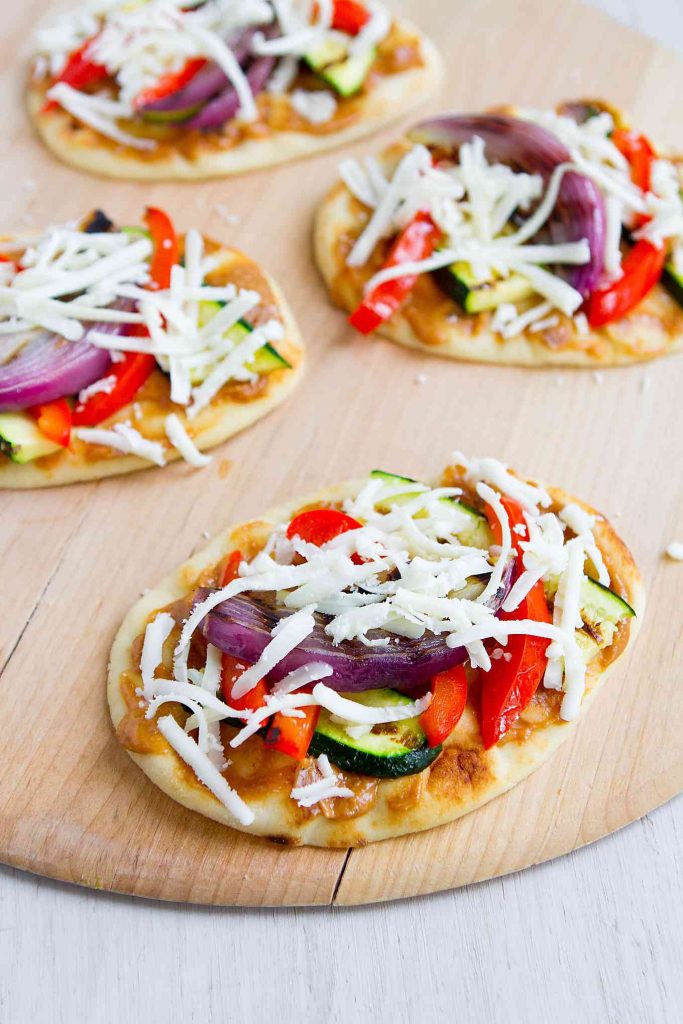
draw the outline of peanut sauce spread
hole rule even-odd
[[[79,146],[96,146],[134,155],[135,159],[149,162],[162,161],[179,152],[190,161],[212,151],[217,152],[237,147],[244,142],[269,138],[280,132],[299,132],[320,136],[342,131],[362,119],[365,98],[386,78],[423,66],[421,43],[417,36],[394,24],[388,34],[377,46],[377,56],[359,92],[350,97],[337,96],[337,108],[330,120],[314,125],[296,112],[287,94],[278,95],[262,92],[256,96],[257,118],[248,123],[232,118],[220,130],[205,132],[184,130],[182,126],[152,124],[136,121],[121,121],[121,127],[130,134],[156,139],[157,144],[154,150],[146,151],[137,150],[103,136],[74,118],[69,119],[69,130]],[[302,68],[291,88],[315,91],[329,88],[314,72]],[[34,83],[40,90],[50,88],[42,80]],[[49,111],[45,116],[54,116]]]
[[[415,807],[433,790],[442,799],[461,801],[490,783],[492,776],[490,753],[483,748],[478,721],[480,674],[468,668],[468,702],[464,714],[436,760],[419,774],[388,780],[339,771],[341,785],[350,788],[355,796],[342,800],[326,799],[306,809],[289,800],[288,811],[298,822],[320,813],[329,820],[347,820],[361,816],[373,808],[382,781],[388,812],[399,816]],[[292,788],[313,780],[315,768],[311,757],[299,762],[267,748],[259,735],[254,735],[238,747],[230,750],[230,763],[223,776],[247,802],[277,794],[288,798]],[[231,534],[229,550],[221,561],[186,580],[187,596],[148,615],[149,622],[162,610],[171,613],[179,625],[172,631],[164,651],[164,664],[158,670],[159,674],[171,678],[171,653],[179,637],[180,623],[188,616],[196,588],[218,586],[230,552],[240,550],[248,560],[264,547],[272,525],[257,520],[240,527]],[[121,673],[120,688],[128,710],[116,730],[122,746],[137,754],[163,753],[168,748],[153,719],[147,720],[135,689],[143,684],[137,667]],[[524,711],[498,743],[524,744],[540,730],[561,724],[560,711],[563,693],[540,686]],[[629,637],[630,623],[623,619],[608,647],[596,651],[587,668],[585,688],[589,691],[610,663],[621,653]],[[477,494],[468,490],[456,468],[450,467],[443,475],[440,486],[462,486],[466,502],[481,509],[483,503]],[[189,667],[202,667],[206,656],[206,644],[201,633],[195,632],[190,650]],[[602,553],[616,591],[625,592],[617,574],[616,559],[608,550]],[[179,704],[165,704],[159,714],[172,713],[181,725],[190,713]],[[204,789],[190,768],[178,758],[177,769],[188,784]],[[131,644],[131,660],[134,667],[139,665],[144,633]],[[220,732],[225,746],[238,730],[224,721]],[[341,501],[302,506],[294,515],[313,507],[341,507]],[[554,501],[550,511],[559,511],[565,501],[551,491]]]

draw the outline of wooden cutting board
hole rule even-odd
[[[339,153],[239,179],[202,184],[146,186],[88,178],[56,163],[33,136],[21,109],[21,85],[28,35],[48,5],[35,1],[6,10],[1,54],[4,146],[1,221],[8,229],[67,220],[98,204],[120,222],[135,223],[147,202],[168,208],[182,229],[195,225],[259,258],[285,288],[308,343],[309,372],[297,395],[269,418],[216,451],[212,466],[201,473],[181,464],[100,483],[34,493],[0,493],[0,859],[18,867],[85,885],[164,899],[248,905],[352,904],[428,893],[511,871],[557,856],[619,828],[683,789],[683,703],[680,698],[683,567],[662,558],[663,548],[676,537],[683,540],[682,403],[683,358],[598,373],[489,368],[443,361],[351,335],[342,315],[329,306],[313,265],[310,247],[312,209],[334,179]],[[519,469],[585,498],[612,517],[640,563],[650,596],[641,636],[579,728],[551,762],[510,793],[450,826],[350,852],[276,848],[221,827],[175,805],[150,784],[113,738],[105,698],[105,670],[110,644],[121,618],[136,597],[223,528],[289,497],[379,466],[415,476],[435,475],[456,447],[473,454],[494,454]],[[574,1],[551,5],[540,0],[404,0],[395,9],[419,20],[445,50],[449,81],[429,110],[476,110],[501,100],[548,106],[567,96],[604,95],[631,111],[638,124],[666,144],[683,140],[683,65],[667,51]],[[399,132],[400,125],[351,148],[357,154],[371,151]]]

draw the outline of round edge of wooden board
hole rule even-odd
[[[568,835],[546,852],[530,857],[523,854],[500,870],[473,870],[461,872],[458,860],[454,856],[452,878],[440,877],[437,884],[415,885],[402,869],[403,861],[399,856],[392,860],[397,866],[396,877],[384,875],[382,892],[374,882],[363,892],[356,892],[347,876],[351,862],[372,859],[373,854],[397,843],[410,844],[418,853],[421,845],[428,846],[434,835],[450,831],[455,834],[483,809],[474,811],[460,819],[435,829],[387,840],[361,848],[326,850],[311,847],[283,848],[277,853],[284,860],[303,856],[309,859],[339,857],[340,869],[329,899],[321,892],[320,898],[286,899],[267,897],[265,901],[240,900],[218,890],[210,899],[197,896],[182,897],[176,893],[166,893],[156,884],[145,884],[145,880],[138,879],[135,885],[120,884],[101,875],[96,880],[57,872],[49,861],[18,857],[3,858],[1,862],[12,868],[55,881],[109,894],[201,906],[244,907],[254,909],[333,906],[350,907],[396,901],[454,891],[465,886],[502,877],[556,860],[622,830],[683,793],[683,760],[675,770],[653,778],[639,791],[637,804],[632,806],[628,817],[612,827],[586,831],[574,842]],[[276,849],[274,845],[257,837],[231,832],[236,842]],[[493,800],[489,806],[498,806],[529,786],[530,778]],[[552,769],[553,758],[533,775]],[[372,879],[373,873],[371,864],[363,873]],[[183,810],[181,814],[199,818],[194,812]]]

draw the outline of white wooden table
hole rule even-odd
[[[71,1024],[109,1022],[263,1022],[431,1021],[502,1022],[553,1021],[669,1024],[683,1019],[683,797],[619,833],[564,859],[468,889],[402,903],[349,910],[249,911],[155,904],[79,889],[0,867],[0,1024]],[[597,5],[636,28],[683,51],[683,5],[680,0],[596,0]]]

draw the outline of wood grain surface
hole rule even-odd
[[[91,179],[56,164],[33,137],[21,110],[14,56],[44,4],[30,3],[7,13],[2,50],[6,57],[0,99],[8,139],[3,182],[3,220],[8,228],[70,218],[97,204],[121,222],[134,222],[147,201],[168,208],[182,229],[194,225],[250,252],[279,280],[299,318],[309,350],[309,372],[297,395],[284,408],[217,452],[212,467],[199,474],[184,466],[55,491],[7,494],[0,496],[0,713],[5,728],[0,780],[0,858],[9,864],[83,884],[169,899],[242,904],[358,903],[430,892],[499,874],[558,855],[622,826],[683,789],[682,711],[678,695],[683,575],[661,552],[682,525],[683,485],[677,469],[681,441],[680,358],[598,375],[478,367],[429,359],[384,343],[352,338],[342,316],[328,305],[311,261],[309,241],[312,209],[334,178],[337,154],[236,180],[189,186],[140,186]],[[585,498],[612,517],[639,562],[649,591],[649,608],[637,646],[618,668],[590,715],[552,762],[511,793],[450,827],[356,851],[281,850],[224,829],[176,807],[148,783],[113,740],[103,691],[107,652],[118,623],[133,599],[204,542],[201,538],[286,498],[379,465],[421,477],[436,473],[455,447],[477,454],[494,454],[518,468]],[[679,98],[683,79],[680,61],[658,46],[573,3],[547,5],[540,0],[461,0],[455,10],[437,0],[406,0],[395,8],[418,19],[451,54],[449,83],[429,109],[473,109],[504,100],[548,105],[567,95],[606,95],[631,110],[637,123],[667,144],[683,137]],[[392,137],[391,130],[350,150],[361,154]]]

